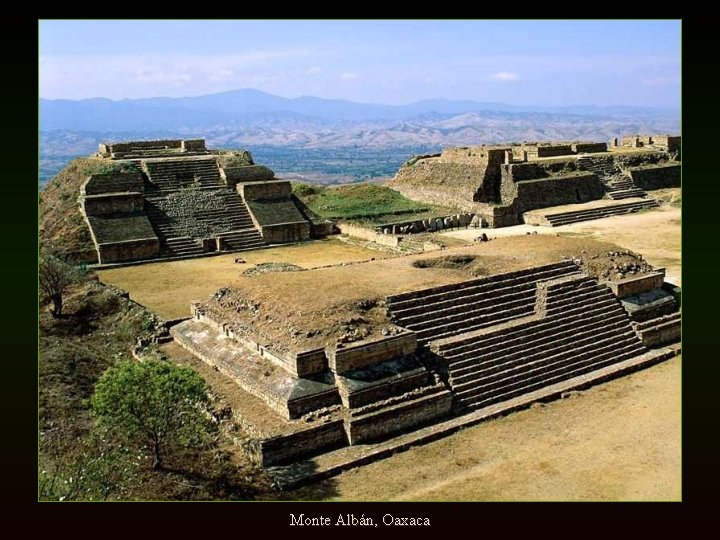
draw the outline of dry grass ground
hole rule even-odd
[[[298,245],[243,252],[211,257],[157,263],[103,270],[98,272],[101,280],[131,292],[132,299],[146,306],[164,318],[175,318],[189,315],[189,301],[204,299],[223,285],[230,285],[240,279],[244,271],[260,262],[283,262],[295,264],[307,269],[332,264],[392,256],[386,252],[368,249],[334,239],[326,239]],[[233,263],[236,258],[245,259],[245,264]]]

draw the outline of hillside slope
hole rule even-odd
[[[82,185],[89,175],[105,166],[102,160],[94,158],[77,158],[50,180],[45,188],[40,194],[39,219],[39,232],[41,245],[51,247],[76,262],[83,263],[97,262],[97,257],[88,227],[80,211],[78,199]]]

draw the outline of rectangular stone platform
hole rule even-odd
[[[361,444],[343,448],[288,465],[267,468],[269,473],[274,479],[277,485],[284,489],[290,489],[331,477],[347,470],[386,458],[415,446],[431,442],[481,422],[529,407],[534,402],[553,399],[568,391],[582,389],[653,365],[673,357],[679,352],[679,348],[664,348],[650,351],[644,354],[538,390],[530,393],[465,414],[385,441],[373,444]]]

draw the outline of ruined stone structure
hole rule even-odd
[[[553,225],[633,211],[655,205],[655,201],[647,197],[644,190],[680,186],[680,137],[654,135],[623,137],[620,145],[616,139],[611,146],[601,142],[531,143],[496,145],[444,149],[441,154],[414,157],[401,167],[390,186],[412,199],[437,204],[449,204],[469,213],[477,215],[483,226],[502,227],[526,222],[525,213],[538,209],[571,204],[581,204],[603,199],[627,201],[603,205],[588,212],[581,208],[557,219],[533,223]]]
[[[125,262],[166,257],[186,257],[257,248],[270,244],[302,241],[310,238],[311,224],[299,211],[291,194],[290,182],[276,178],[269,168],[257,165],[222,168],[218,160],[218,155],[206,149],[204,139],[180,140],[137,141],[99,145],[97,157],[107,162],[107,172],[91,175],[83,186],[80,201],[101,264]]]
[[[381,440],[497,404],[567,381],[591,381],[597,372],[604,377],[673,356],[669,349],[648,349],[679,339],[678,291],[663,283],[664,271],[652,271],[603,284],[583,272],[572,260],[563,261],[480,278],[460,279],[434,274],[437,285],[428,287],[424,266],[410,267],[402,279],[404,292],[390,293],[394,286],[365,280],[360,266],[349,284],[333,298],[321,299],[307,284],[322,283],[325,272],[346,272],[345,268],[326,268],[294,273],[291,279],[277,274],[263,276],[257,289],[221,289],[208,301],[192,303],[192,318],[173,327],[171,333],[179,344],[235,381],[285,421],[266,431],[257,428],[248,449],[258,462],[268,467],[344,446]],[[270,289],[292,295],[302,312],[290,310]],[[356,298],[370,290],[384,295],[376,298]],[[340,315],[343,304],[351,310]]]

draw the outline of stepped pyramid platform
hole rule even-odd
[[[305,240],[310,238],[310,224],[294,206],[289,182],[275,179],[272,170],[251,163],[222,169],[219,154],[206,150],[204,139],[186,140],[132,141],[124,143],[101,144],[97,156],[109,162],[104,168],[112,172],[92,174],[84,184],[80,204],[97,250],[99,265],[131,263],[146,260],[186,258],[262,248],[268,245]],[[114,223],[125,231],[110,231]],[[256,188],[262,184],[270,186],[264,190]],[[242,159],[247,161],[250,154],[245,153]]]
[[[192,317],[171,329],[177,343],[236,382],[240,387],[265,403],[268,413],[284,419],[288,429],[255,437],[250,455],[288,485],[335,473],[453,431],[474,422],[526,406],[531,403],[659,362],[674,355],[672,350],[650,348],[676,339],[680,315],[663,312],[659,318],[649,311],[646,320],[635,322],[621,300],[635,292],[644,294],[662,285],[664,273],[651,270],[618,282],[600,283],[569,259],[530,266],[516,258],[514,270],[472,278],[471,269],[454,270],[414,263],[428,255],[412,255],[400,258],[298,272],[243,278],[231,288],[222,288],[205,301],[192,303]],[[551,242],[569,246],[575,241],[554,237]],[[334,284],[318,295],[316,283]],[[481,247],[456,248],[466,253],[478,253]],[[306,475],[309,462],[319,466]],[[502,249],[502,239],[488,248]]]

